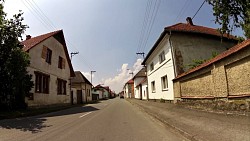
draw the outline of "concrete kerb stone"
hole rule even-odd
[[[182,135],[186,138],[192,141],[200,141],[199,139],[195,137],[197,135],[193,135],[175,126],[171,124],[165,120],[163,120],[165,119],[159,116],[161,115],[154,114],[148,110],[147,110],[141,106],[136,103],[132,102],[131,100],[127,99],[127,102],[128,100],[131,104],[136,106],[137,107],[143,112],[154,118],[162,123],[166,126],[171,128],[172,129],[176,131]]]

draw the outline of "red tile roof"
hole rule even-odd
[[[38,44],[52,36],[58,34],[56,33],[62,32],[62,30],[58,30],[58,31],[51,32],[49,33],[34,37],[30,39],[23,41],[22,44],[24,45],[23,50],[26,51],[27,51]]]
[[[65,52],[66,58],[70,68],[70,73],[72,77],[75,76],[75,75],[72,64],[71,65],[71,60],[70,60],[66,44],[63,32],[63,30],[60,30],[56,31],[45,34],[31,38],[27,40],[21,42],[22,45],[24,45],[23,50],[27,52],[28,51],[32,48],[34,47],[43,41],[53,36],[56,38],[60,37],[58,38],[62,39],[59,41],[63,46],[63,48]]]
[[[146,62],[149,57],[157,47],[158,45],[168,32],[173,32],[190,33],[204,35],[214,36],[218,38],[219,41],[221,37],[222,37],[220,32],[216,29],[205,27],[203,26],[193,25],[186,23],[178,23],[176,24],[171,26],[165,27],[163,32],[162,32],[160,36],[154,45],[149,52],[144,60],[143,59],[142,65],[145,65]],[[223,38],[232,40],[236,42],[237,39],[233,36],[228,34],[223,34]]]
[[[214,36],[221,37],[221,33],[216,29],[205,27],[203,26],[193,25],[186,23],[179,23],[174,25],[166,27],[165,26],[165,30],[168,31],[184,32],[193,33],[197,33],[201,34],[210,35]],[[229,34],[223,34],[223,37],[231,39],[236,39],[235,37]]]
[[[195,72],[212,64],[216,62],[233,54],[245,48],[250,47],[250,39],[247,40],[239,44],[237,44],[237,45],[222,53],[218,55],[214,58],[209,60],[193,69],[190,70],[182,74],[181,74],[174,79],[175,80],[187,75],[191,73]]]
[[[132,79],[127,82],[129,84],[134,83],[133,79]]]

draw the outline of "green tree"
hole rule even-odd
[[[207,0],[208,3],[213,6],[213,14],[216,18],[215,19],[215,23],[219,23],[221,26],[220,30],[222,34],[223,33],[230,33],[235,27],[237,28],[239,27],[243,29],[247,38],[250,38],[250,0]]]
[[[27,27],[27,26],[22,24],[23,18],[21,13],[14,15],[12,19],[7,19],[6,14],[3,10],[4,1],[0,0],[0,107],[6,109],[11,109],[11,110],[15,109],[26,108],[25,97],[26,94],[29,94],[29,92],[33,86],[33,82],[31,80],[32,76],[28,74],[27,69],[29,65],[29,57],[27,53],[22,50],[22,46],[19,40]]]

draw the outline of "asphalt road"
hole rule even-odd
[[[95,104],[89,104],[82,107],[77,107],[65,110],[47,114],[31,117],[17,119],[1,120],[0,123],[0,141],[71,141],[183,141],[188,139],[185,138],[177,132],[165,126],[156,120],[144,113],[124,99],[120,99],[116,98],[116,99],[105,100]]]

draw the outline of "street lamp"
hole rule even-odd
[[[91,85],[92,83],[92,73],[97,72],[95,71],[91,71]]]

